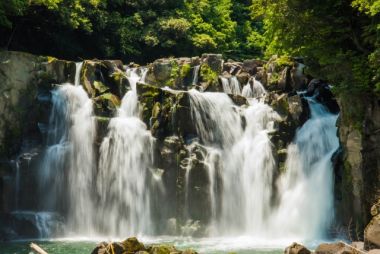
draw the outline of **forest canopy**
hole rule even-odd
[[[119,58],[125,61],[148,62],[160,57],[199,55],[206,52],[222,53],[227,58],[238,60],[249,58],[260,58],[267,59],[274,54],[302,57],[309,67],[307,71],[312,75],[329,81],[337,85],[337,91],[354,92],[380,92],[380,19],[380,0],[237,0],[2,0],[0,4],[0,46],[5,49],[26,51],[37,54],[52,55],[63,58],[77,60],[81,58]]]

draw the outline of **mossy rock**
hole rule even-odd
[[[107,93],[99,96],[93,99],[95,108],[94,106],[95,114],[98,116],[103,116],[108,117],[114,115],[115,112],[120,105],[121,103],[120,99],[115,95],[111,93]]]
[[[149,254],[168,254],[181,253],[180,251],[176,249],[173,245],[165,244],[160,244],[158,245],[153,245],[148,248],[148,250]]]
[[[146,251],[145,245],[138,241],[136,237],[132,237],[123,241],[121,244],[123,246],[124,250],[123,254],[133,254],[140,251]]]

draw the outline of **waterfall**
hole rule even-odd
[[[301,238],[314,239],[324,237],[327,230],[333,218],[333,170],[331,160],[332,155],[339,146],[338,139],[336,135],[337,129],[336,125],[337,115],[330,114],[327,109],[312,98],[307,98],[311,112],[311,118],[298,130],[294,142],[288,148],[288,155],[286,163],[286,171],[279,180],[278,184],[278,188],[280,196],[280,203],[275,214],[273,227],[279,235],[286,235]]]
[[[271,199],[273,194],[272,187],[275,169],[275,161],[273,157],[272,145],[268,133],[272,131],[274,121],[280,119],[270,106],[256,100],[250,100],[250,106],[243,111],[243,115],[246,121],[246,126],[242,135],[236,142],[230,151],[226,152],[222,174],[223,187],[222,194],[222,207],[219,231],[224,234],[236,233],[254,235],[258,236],[263,233],[268,223],[268,215],[271,210]]]
[[[152,228],[150,211],[149,174],[149,168],[152,164],[153,146],[154,141],[146,126],[138,117],[138,104],[136,90],[136,83],[140,78],[135,70],[128,71],[129,81],[132,89],[124,97],[116,117],[112,118],[109,124],[107,137],[105,137],[101,145],[100,150],[99,171],[97,177],[97,189],[100,196],[98,219],[101,223],[99,226],[103,232],[118,236],[123,235],[149,234]]]
[[[194,67],[193,74],[193,78],[192,85],[197,85],[198,83],[199,75],[200,65],[198,65]]]
[[[189,91],[192,116],[200,139],[205,145],[217,149],[220,154],[222,167],[221,172],[222,185],[221,196],[222,207],[219,218],[214,212],[213,216],[219,234],[234,233],[260,233],[267,224],[267,215],[271,209],[272,188],[275,166],[271,144],[268,133],[274,129],[272,123],[280,118],[271,107],[255,99],[251,99],[248,107],[239,112],[227,95],[222,93],[202,93],[192,90]],[[211,180],[210,200],[216,200]],[[245,117],[246,127],[242,129],[241,114]],[[208,176],[215,179],[215,173],[211,169]]]
[[[76,65],[75,81],[74,85],[76,86],[80,86],[80,77],[81,71],[83,64],[83,62],[77,62]]]
[[[64,84],[52,91],[52,108],[50,116],[47,138],[47,145],[40,173],[40,189],[41,195],[45,197],[44,202],[40,208],[52,211],[59,211],[67,213],[68,229],[77,233],[91,233],[93,224],[91,214],[93,210],[92,193],[94,169],[95,171],[94,156],[95,122],[93,116],[92,101],[84,90],[79,84],[79,76],[81,64],[77,64],[75,81],[79,85]]]
[[[202,93],[193,89],[188,92],[190,96],[191,114],[192,118],[195,123],[198,134],[202,142],[209,145],[218,145],[222,147],[231,146],[241,134],[241,120],[236,108],[230,98],[225,93],[218,93],[206,92]]]
[[[222,81],[223,91],[228,94],[241,95],[240,83],[237,78],[236,76],[233,76],[229,79],[224,77],[220,77],[221,81]]]

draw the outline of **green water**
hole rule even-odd
[[[57,242],[37,242],[33,241],[36,243],[46,251],[50,254],[90,254],[96,245],[94,242],[65,242],[61,241]],[[29,246],[31,242],[15,242],[11,243],[0,243],[0,254],[28,254],[32,251]]]
[[[41,247],[50,254],[90,254],[95,247],[97,242],[79,241],[33,241]],[[213,250],[212,246],[208,246],[205,250],[204,246],[191,242],[186,243],[170,242],[175,244],[178,249],[192,248],[196,250],[200,253],[207,254],[225,254],[229,253],[248,254],[282,254],[284,250],[280,249],[276,249],[264,248],[258,249],[252,248],[250,249],[240,248],[224,250],[217,249]],[[0,254],[28,254],[32,253],[30,247],[29,248],[30,242],[24,241],[22,242],[0,243]]]

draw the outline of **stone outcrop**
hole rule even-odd
[[[293,243],[285,249],[284,254],[309,254],[312,252],[304,246],[300,244],[297,243]]]
[[[321,244],[315,249],[314,253],[317,254],[364,254],[365,252],[353,247],[353,246],[347,244],[343,242],[339,242],[335,243],[325,243]]]
[[[173,234],[194,235],[201,236],[205,233],[211,216],[210,197],[209,165],[206,161],[207,153],[202,145],[197,142],[197,134],[195,124],[191,119],[190,102],[188,90],[193,88],[204,91],[217,92],[223,90],[219,75],[228,76],[235,75],[242,86],[255,76],[270,91],[264,100],[281,116],[270,136],[275,148],[275,155],[279,170],[284,170],[287,145],[293,140],[296,130],[308,119],[310,114],[306,100],[295,91],[306,88],[307,79],[302,70],[302,64],[294,59],[273,58],[267,63],[260,60],[231,61],[223,62],[222,56],[217,54],[205,54],[200,57],[159,59],[149,65],[144,82],[136,83],[142,118],[156,140],[153,171],[160,175],[166,190],[165,198],[157,198],[167,203],[152,204],[153,207],[160,207],[155,214],[161,232],[166,229]],[[76,66],[74,62],[58,60],[50,57],[41,57],[15,52],[0,52],[0,83],[6,86],[0,88],[0,96],[5,99],[0,101],[0,192],[2,196],[0,200],[0,212],[9,212],[16,207],[15,201],[8,198],[14,190],[12,181],[5,181],[3,176],[15,176],[15,161],[20,166],[22,191],[20,203],[24,205],[23,209],[37,209],[32,198],[38,196],[33,188],[35,184],[39,160],[45,144],[44,139],[51,107],[50,93],[57,83],[74,82]],[[120,104],[123,96],[131,88],[126,73],[126,69],[122,62],[115,60],[95,60],[84,60],[80,75],[80,83],[93,101],[97,130],[96,146],[100,145],[103,138],[107,133],[107,126]],[[333,101],[332,94],[323,91],[329,87],[320,85],[311,87],[309,93],[319,93],[321,101]],[[247,106],[248,100],[244,96],[228,94],[237,108]],[[129,248],[117,243],[114,247],[122,252]],[[24,141],[31,144],[25,152],[21,147]],[[356,162],[350,153],[348,161],[362,165],[362,161]],[[194,83],[194,70],[198,70],[198,81]],[[221,183],[216,176],[217,190]],[[139,249],[138,251],[152,253],[147,249]],[[295,250],[301,254],[299,246],[294,246]],[[29,154],[34,154],[27,164]],[[153,195],[164,195],[160,192]]]
[[[99,244],[90,254],[102,254],[106,253],[123,254],[196,254],[198,253],[191,249],[187,249],[183,251],[179,250],[174,246],[169,244],[159,244],[145,245],[137,240],[134,236],[121,242],[116,242],[108,243],[104,242]]]
[[[365,249],[373,249],[375,248],[380,249],[380,198],[371,208],[371,214],[373,217],[372,219],[366,227],[364,233]]]
[[[372,218],[370,214],[371,207],[380,198],[380,150],[378,145],[380,141],[380,109],[377,96],[368,94],[356,95],[344,94],[340,96],[339,101],[341,112],[339,123],[339,135],[341,146],[339,163],[336,163],[335,173],[336,175],[336,196],[337,212],[346,227],[351,223],[354,231],[362,231]]]

